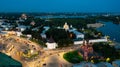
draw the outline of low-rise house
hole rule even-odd
[[[1,26],[4,22],[4,20],[0,19],[0,24]]]
[[[117,61],[113,61],[112,64],[114,67],[120,67],[120,60],[115,60]]]
[[[1,32],[0,33],[1,38],[3,36],[7,37],[8,35],[8,33],[3,31]]]
[[[77,40],[79,38],[84,38],[84,34],[81,33],[76,30],[75,30],[73,31],[72,31],[76,36]]]
[[[2,24],[0,25],[3,29],[4,30],[9,30],[9,28],[7,24]]]
[[[9,23],[3,22],[4,23],[0,24],[0,27],[4,29],[2,30],[7,30],[5,31],[12,29],[13,27],[14,26]]]
[[[75,29],[70,29],[69,32],[73,32],[75,34],[76,38],[77,39],[81,38],[84,39],[84,34],[80,32]]]
[[[27,38],[29,39],[33,37],[32,36],[31,34],[27,34]]]
[[[17,36],[21,36],[22,34],[22,33],[17,31],[16,34]]]
[[[16,35],[16,32],[14,31],[7,31],[8,35]]]
[[[47,38],[45,33],[42,33],[40,34],[42,38]]]
[[[28,26],[21,25],[15,28],[19,30],[17,31],[21,31],[22,32],[28,28],[30,27]]]
[[[46,33],[45,35],[46,31],[47,31],[51,28],[49,26],[45,26],[43,27],[44,29],[41,34],[40,34],[42,38],[46,38]]]

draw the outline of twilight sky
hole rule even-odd
[[[120,0],[0,0],[0,12],[120,12]]]

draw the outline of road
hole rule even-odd
[[[70,47],[60,48],[53,50],[45,50],[37,44],[33,42],[31,42],[31,41],[24,38],[22,38],[15,36],[8,36],[10,37],[1,38],[0,41],[1,44],[0,45],[5,46],[5,48],[2,50],[0,51],[6,54],[11,56],[13,58],[19,61],[23,64],[23,67],[46,67],[44,66],[49,67],[71,67],[72,65],[72,64],[63,59],[63,54],[67,52],[75,50],[79,48],[79,46],[74,46]],[[23,59],[22,56],[22,51],[26,49],[30,49],[33,50],[38,51],[40,52],[38,56],[36,58],[29,60]],[[10,46],[14,46],[14,48],[12,47]],[[8,48],[6,48],[7,45]]]

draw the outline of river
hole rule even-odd
[[[105,24],[105,25],[99,28],[96,29],[100,31],[104,34],[105,35],[111,36],[110,37],[110,39],[116,42],[120,43],[120,24],[115,24],[111,22],[101,22]]]
[[[40,18],[44,19],[55,18],[86,18],[88,16],[84,15],[86,16],[67,16],[63,15],[57,16],[47,15],[49,16],[35,16],[35,18]]]

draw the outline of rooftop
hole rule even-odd
[[[110,63],[106,62],[99,62],[101,63],[97,63],[96,66],[99,67],[113,67]]]
[[[98,67],[94,64],[89,62],[80,62],[82,63],[73,65],[73,67]]]
[[[120,66],[120,60],[117,60],[115,61],[112,62]]]

